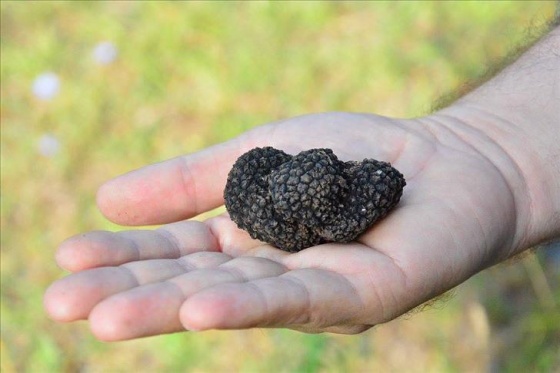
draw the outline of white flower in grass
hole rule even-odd
[[[38,98],[42,100],[49,100],[55,97],[59,93],[60,87],[60,82],[59,78],[55,73],[51,72],[48,72],[41,74],[35,79],[32,87],[32,91],[34,95]]]
[[[52,134],[48,133],[43,135],[38,141],[38,150],[41,155],[45,157],[52,157],[59,152],[61,146],[60,142],[57,137]]]
[[[113,43],[106,41],[97,44],[94,48],[92,54],[93,58],[95,62],[102,65],[106,65],[111,63],[117,58],[118,51],[116,47]]]

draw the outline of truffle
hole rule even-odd
[[[406,183],[402,174],[388,163],[372,159],[344,162],[339,160],[331,149],[324,148],[307,150],[293,156],[272,147],[253,148],[238,158],[229,173],[224,193],[225,205],[230,216],[239,228],[246,230],[251,237],[271,244],[286,251],[296,252],[311,246],[329,242],[349,242],[355,239],[376,221],[386,215],[399,201]]]

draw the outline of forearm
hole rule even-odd
[[[531,246],[560,236],[560,27],[556,27],[553,31],[544,37],[515,62],[495,77],[450,106],[434,114],[433,118],[440,124],[455,123],[449,129],[489,159],[501,173],[510,189],[507,193],[512,193],[517,213],[516,245],[510,254],[515,254]],[[463,125],[456,125],[457,118]]]

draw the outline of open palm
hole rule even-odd
[[[74,273],[54,283],[45,294],[45,305],[50,317],[60,321],[88,319],[95,336],[105,340],[117,340],[184,330],[233,329],[256,327],[285,327],[310,332],[356,333],[392,319],[462,282],[475,273],[507,256],[507,251],[519,238],[515,228],[515,205],[510,189],[491,159],[476,151],[480,146],[462,140],[453,130],[454,119],[430,117],[412,120],[399,120],[364,114],[327,113],[299,117],[257,128],[232,141],[189,155],[137,170],[107,183],[99,190],[98,203],[103,213],[113,221],[127,225],[167,224],[151,231],[91,232],[70,238],[61,245],[57,254],[58,264]],[[401,202],[388,216],[367,231],[354,243],[321,245],[290,254],[252,239],[224,215],[201,222],[185,220],[224,203],[222,195],[227,173],[238,156],[254,147],[269,145],[293,154],[305,149],[323,147],[332,148],[341,160],[372,158],[388,161],[404,175],[407,182]]]

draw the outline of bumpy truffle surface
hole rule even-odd
[[[388,163],[366,158],[361,162],[341,162],[331,149],[311,149],[293,156],[272,147],[251,149],[237,160],[229,173],[224,193],[225,205],[232,220],[254,238],[264,241],[289,252],[296,252],[308,247],[328,242],[351,242],[379,219],[385,216],[399,201],[406,183],[402,174]]]

